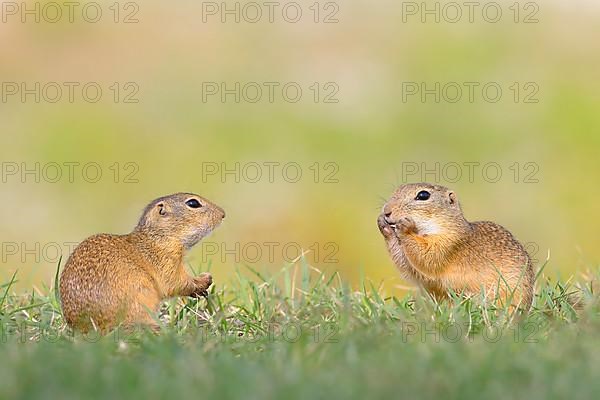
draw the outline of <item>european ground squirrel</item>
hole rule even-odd
[[[153,315],[162,300],[177,296],[205,296],[212,281],[211,274],[204,273],[196,277],[189,276],[184,267],[184,254],[221,223],[226,214],[220,207],[197,195],[189,193],[177,193],[154,200],[145,209],[136,227],[131,233],[123,235],[99,234],[88,238],[78,245],[68,260],[60,277],[60,296],[64,317],[70,326],[85,333],[94,328],[104,334],[122,323],[126,327],[145,325],[157,330],[158,326]]]
[[[533,299],[534,273],[532,263],[527,252],[508,230],[495,223],[487,221],[470,222],[465,219],[456,194],[446,187],[424,183],[401,185],[385,204],[378,219],[378,225],[393,261],[405,278],[419,285],[437,299],[443,299],[451,292],[469,296],[484,295],[484,301],[498,300],[502,304],[528,311]]]

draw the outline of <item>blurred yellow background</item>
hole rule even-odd
[[[496,2],[482,2],[467,16],[468,8],[459,1],[461,18],[444,2],[422,2],[313,1],[275,2],[272,10],[262,2],[147,1],[81,3],[69,14],[61,1],[62,18],[57,21],[56,6],[43,2],[3,2],[0,26],[0,74],[2,85],[0,116],[2,176],[0,209],[2,254],[0,282],[6,282],[17,268],[20,288],[51,282],[60,250],[67,255],[73,244],[97,232],[126,233],[134,227],[143,207],[155,197],[177,191],[195,191],[222,206],[228,213],[223,225],[190,253],[189,263],[196,269],[210,266],[218,286],[228,280],[239,265],[248,264],[257,270],[277,269],[304,248],[307,260],[321,270],[337,271],[355,286],[361,274],[391,290],[402,282],[387,254],[376,224],[379,208],[399,183],[426,180],[455,188],[468,220],[491,219],[510,229],[540,261],[551,255],[546,272],[569,275],[599,264],[598,240],[600,156],[600,5],[592,1]],[[495,9],[503,11],[496,23]],[[95,23],[97,9],[103,12]]]

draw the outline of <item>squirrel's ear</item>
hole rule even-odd
[[[156,207],[157,210],[159,215],[163,216],[167,214],[167,208],[165,204],[166,203],[161,202],[157,204]]]
[[[448,194],[448,197],[450,204],[455,204],[457,199],[455,193],[452,191],[451,190]]]

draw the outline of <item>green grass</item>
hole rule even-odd
[[[580,399],[600,398],[599,301],[592,284],[599,275],[587,276],[580,285],[539,277],[534,307],[527,317],[510,316],[505,310],[483,307],[470,300],[458,298],[440,305],[417,294],[400,298],[387,298],[369,282],[363,282],[359,291],[350,288],[336,275],[326,276],[301,261],[269,277],[248,267],[226,284],[217,282],[208,299],[177,299],[164,304],[160,317],[164,330],[159,336],[139,331],[127,337],[116,332],[102,338],[75,334],[64,326],[54,287],[44,288],[44,293],[15,294],[11,289],[17,277],[0,286],[0,399],[35,398],[232,398],[255,399],[282,398],[298,399],[315,398],[440,398],[449,399],[516,398],[539,399],[564,398]],[[576,313],[567,300],[575,295],[583,297],[586,306]]]

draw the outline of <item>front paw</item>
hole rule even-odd
[[[387,239],[391,238],[395,236],[395,233],[392,227],[385,219],[384,215],[383,214],[378,217],[377,222],[380,231],[383,236]]]
[[[405,234],[413,234],[417,233],[417,227],[415,221],[410,217],[401,217],[396,223],[396,228],[400,233]]]
[[[212,285],[213,281],[211,274],[207,273],[202,273],[198,276],[193,278],[194,284],[196,285],[196,289],[194,291],[191,295],[193,297],[208,297],[208,288]]]

